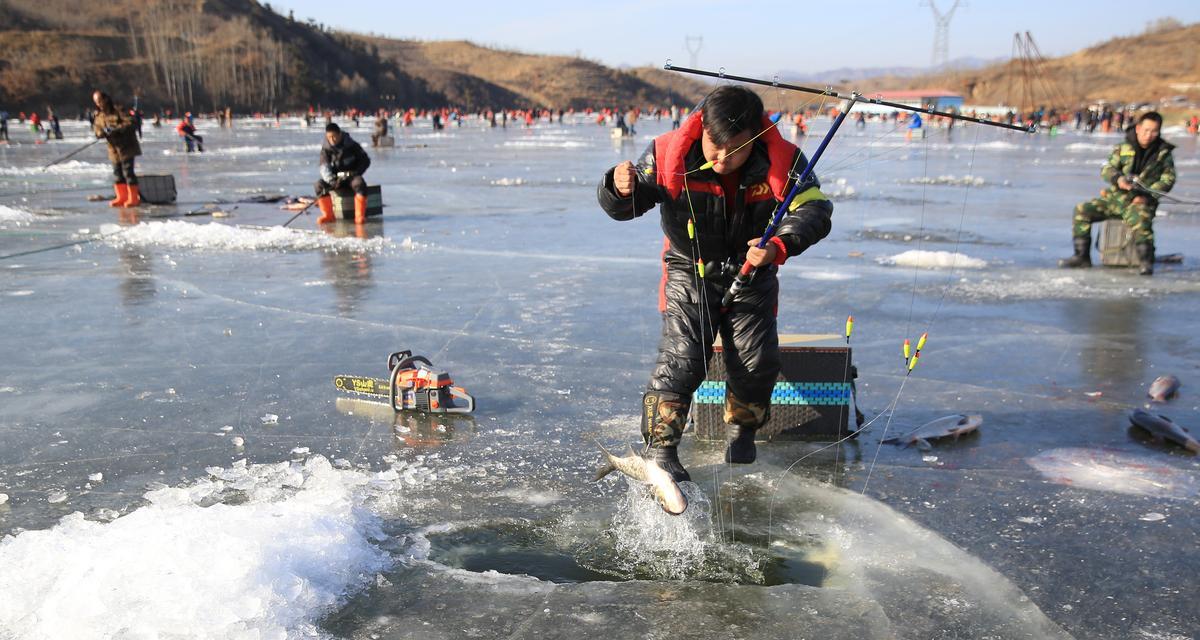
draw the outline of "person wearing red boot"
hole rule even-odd
[[[105,139],[108,146],[108,157],[113,166],[115,198],[108,204],[112,207],[132,207],[141,204],[140,194],[134,167],[135,158],[142,154],[133,121],[114,105],[112,98],[103,91],[96,90],[93,95],[93,101],[98,111],[93,121],[93,127],[96,137]]]
[[[335,123],[329,123],[326,127],[325,139],[320,154],[320,177],[315,186],[318,206],[322,215],[317,219],[317,224],[326,224],[335,220],[331,193],[347,187],[354,191],[355,224],[362,224],[366,221],[367,198],[367,185],[362,176],[370,165],[370,159],[359,143],[355,141]]]

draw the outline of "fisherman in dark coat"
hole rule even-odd
[[[359,143],[355,141],[336,124],[331,122],[326,127],[325,139],[320,154],[320,178],[315,185],[318,206],[322,212],[317,224],[323,224],[335,221],[332,199],[329,193],[348,187],[355,193],[354,204],[356,225],[365,222],[367,205],[367,185],[362,176],[370,165],[370,159]]]
[[[110,96],[98,90],[93,93],[93,100],[98,110],[93,120],[93,129],[97,138],[104,138],[108,145],[108,157],[113,166],[115,199],[108,204],[113,207],[132,207],[140,204],[140,194],[134,164],[136,157],[142,154],[133,123],[122,111],[115,106]]]
[[[813,175],[802,185],[770,242],[762,250],[754,246],[807,160],[801,152],[782,137],[765,115],[761,99],[746,87],[724,86],[712,91],[680,128],[656,138],[635,163],[627,161],[607,171],[598,188],[598,202],[609,216],[620,221],[631,220],[660,204],[663,245],[663,277],[659,290],[659,306],[664,322],[657,363],[641,403],[641,432],[652,456],[677,482],[690,479],[676,455],[693,394],[702,382],[715,337],[720,334],[729,377],[723,418],[730,426],[727,461],[750,464],[756,456],[753,434],[769,420],[770,397],[780,368],[776,315],[779,266],[825,237],[830,232],[832,207]],[[721,309],[721,301],[739,267],[747,260],[757,269],[751,283],[740,290],[728,308]]]

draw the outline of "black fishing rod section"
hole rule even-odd
[[[1036,124],[1027,127],[992,121],[979,118],[886,101],[879,98],[872,98],[856,93],[848,95],[834,91],[832,87],[818,89],[775,81],[771,81],[728,74],[723,71],[716,72],[675,66],[668,60],[664,66],[665,70],[726,80],[790,90],[831,97],[836,99],[849,100],[855,99],[859,102],[889,107],[894,109],[921,113],[1028,133],[1036,132]]]

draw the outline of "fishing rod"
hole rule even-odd
[[[320,198],[316,198],[298,212],[287,221],[280,226],[284,227],[288,227],[288,225],[300,216],[305,213],[315,204],[316,204],[319,199]]]
[[[13,253],[5,255],[0,255],[0,261],[14,258],[27,256],[89,243],[114,235],[127,231],[130,227],[123,227],[115,231],[98,233],[82,239],[50,246]]]
[[[42,167],[42,172],[52,166],[67,160],[81,152],[89,148],[105,138],[96,138],[96,139],[60,158]]]
[[[1179,204],[1190,205],[1200,205],[1200,201],[1183,199],[1169,194],[1165,192],[1153,189],[1141,182],[1137,176],[1133,176],[1129,179],[1135,186],[1137,190],[1142,191],[1158,199],[1171,201]]]
[[[858,102],[872,104],[907,111],[921,113],[1029,133],[1036,132],[1036,125],[1022,126],[1004,123],[927,108],[886,101],[879,98],[868,98],[855,91],[848,95],[834,91],[830,85],[823,89],[819,89],[780,82],[776,80],[771,81],[728,74],[723,70],[716,72],[675,66],[668,60],[664,66],[665,70],[765,86],[796,91],[847,100],[853,98]]]
[[[792,201],[809,179],[816,164],[850,111],[860,97],[855,92],[849,99],[849,104],[837,117],[801,173],[795,177],[791,188],[780,202],[770,222],[756,245],[757,249],[762,249],[769,243],[782,219],[787,212]],[[751,281],[756,269],[747,258],[721,301],[722,309],[728,308],[739,291]]]

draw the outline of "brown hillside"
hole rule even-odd
[[[459,98],[455,101],[468,106],[504,106],[506,97],[519,96],[523,105],[559,108],[638,104],[667,104],[670,100],[689,105],[704,94],[705,84],[680,77],[674,84],[651,70],[620,71],[581,58],[528,54],[484,47],[465,41],[409,41],[363,36],[358,36],[378,50],[381,57],[394,63],[408,73],[426,80],[431,88]],[[475,88],[485,96],[485,90],[499,94],[482,104],[462,95],[455,83],[465,76],[475,77],[478,81]]]
[[[1200,23],[1135,36],[1116,38],[1067,56],[1047,59],[1042,68],[1045,72],[1034,76],[1025,72],[1019,59],[975,70],[928,75],[912,78],[878,78],[862,81],[861,86],[876,89],[926,88],[941,87],[962,93],[967,104],[1004,104],[1024,108],[1041,105],[1072,108],[1101,100],[1120,103],[1157,102],[1166,96],[1185,95],[1200,101],[1200,86],[1187,89],[1176,86],[1200,83]]]

